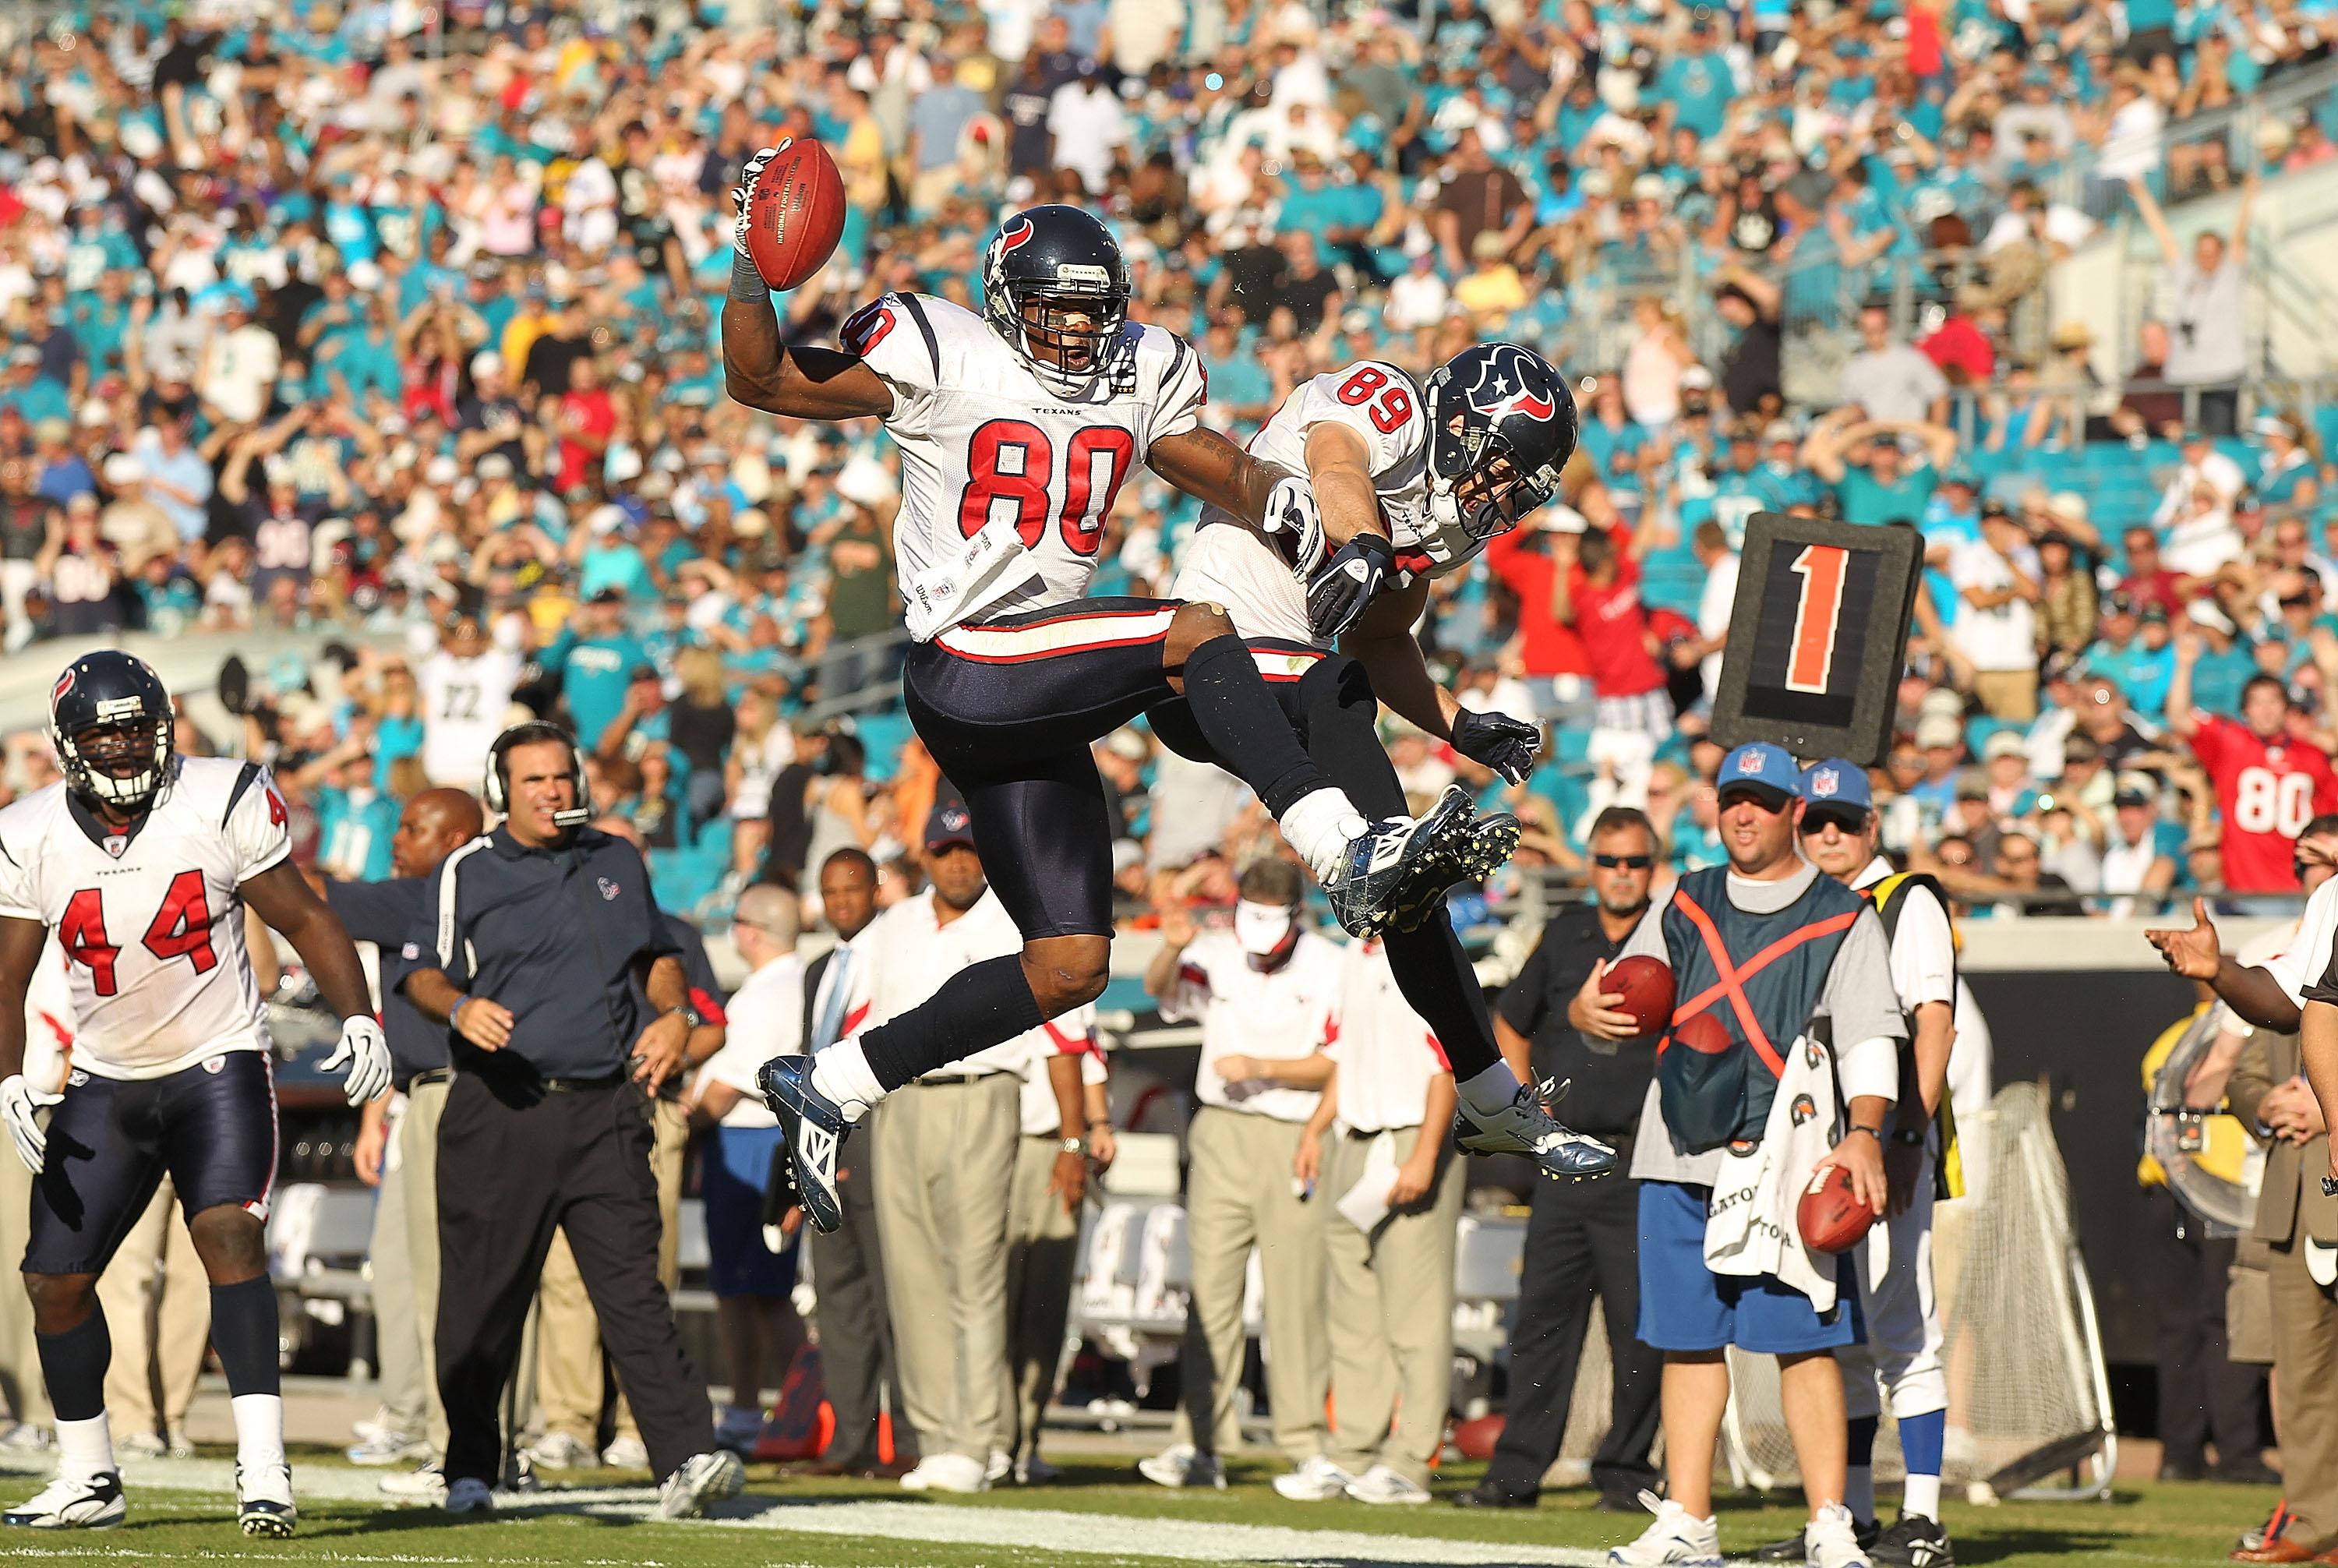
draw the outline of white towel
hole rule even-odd
[[[1800,1236],[1796,1208],[1814,1169],[1843,1133],[1832,1055],[1823,1045],[1805,1034],[1791,1049],[1759,1143],[1743,1151],[1727,1148],[1710,1198],[1704,1256],[1713,1273],[1742,1277],[1773,1276],[1808,1297],[1821,1314],[1833,1309],[1838,1293],[1835,1257],[1812,1250]],[[1869,1232],[1869,1279],[1878,1280],[1888,1265],[1888,1241],[1880,1227]]]

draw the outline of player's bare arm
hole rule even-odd
[[[1144,463],[1164,481],[1207,505],[1214,505],[1253,524],[1262,524],[1268,512],[1270,497],[1278,483],[1292,476],[1285,467],[1252,456],[1213,430],[1200,426],[1152,442]]]
[[[1376,695],[1391,710],[1437,740],[1451,740],[1453,720],[1460,706],[1429,673],[1420,645],[1412,632],[1427,605],[1430,583],[1424,574],[1405,587],[1381,593],[1341,641],[1341,651],[1363,664]],[[1326,533],[1331,528],[1328,505],[1325,519]]]
[[[1386,537],[1389,531],[1383,520],[1370,467],[1371,456],[1361,437],[1346,425],[1325,420],[1308,430],[1303,449],[1309,481],[1321,514],[1326,540],[1334,549],[1366,533]]]
[[[290,942],[304,962],[329,1006],[343,1018],[372,1014],[374,1010],[360,960],[339,916],[313,891],[289,858],[240,884],[244,898],[268,926]]]
[[[839,421],[890,415],[894,407],[893,395],[882,379],[857,355],[815,347],[788,347],[781,339],[778,318],[768,301],[731,299],[724,305],[721,326],[728,396],[742,405],[788,417]]]
[[[25,1004],[27,992],[45,942],[48,928],[42,922],[17,918],[0,918],[0,1080],[22,1073],[25,1045]]]

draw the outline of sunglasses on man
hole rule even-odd
[[[1651,867],[1655,860],[1654,855],[1629,855],[1596,854],[1593,858],[1594,865],[1602,869],[1627,868],[1636,870],[1644,870]]]

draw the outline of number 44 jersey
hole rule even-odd
[[[981,620],[1079,599],[1093,579],[1114,499],[1155,441],[1194,430],[1206,395],[1206,376],[1190,346],[1160,328],[1129,322],[1113,372],[1099,376],[1078,398],[1060,397],[1043,384],[995,328],[971,311],[931,296],[887,294],[846,321],[839,338],[888,384],[895,403],[884,424],[901,451],[903,503],[894,532],[898,574],[906,589],[994,521],[1013,526],[1027,558],[1010,564],[1016,587],[917,631],[928,638],[960,619]]]
[[[231,760],[181,757],[172,778],[145,818],[125,832],[115,832],[63,783],[51,785],[0,811],[0,916],[36,921],[54,929],[69,963],[76,1028],[71,1065],[112,1080],[160,1077],[226,1052],[268,1048],[266,1016],[245,946],[241,883],[284,860],[291,851],[284,801],[263,767]]]

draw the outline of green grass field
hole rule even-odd
[[[1592,1512],[1590,1492],[1547,1494],[1537,1511],[1486,1515],[1453,1509],[1442,1498],[1476,1479],[1477,1465],[1453,1466],[1437,1481],[1438,1504],[1413,1509],[1286,1503],[1270,1489],[1273,1463],[1236,1463],[1230,1491],[1171,1493],[1135,1479],[1126,1463],[1072,1460],[1065,1485],[929,1503],[888,1485],[800,1480],[755,1466],[745,1496],[723,1506],[716,1519],[673,1525],[643,1519],[649,1496],[639,1477],[603,1472],[548,1488],[489,1522],[450,1522],[434,1509],[382,1509],[365,1500],[378,1472],[355,1471],[332,1455],[296,1455],[303,1518],[292,1542],[249,1541],[235,1531],[219,1462],[131,1469],[131,1522],[109,1533],[0,1535],[0,1557],[54,1563],[275,1562],[338,1563],[627,1564],[641,1568],[1035,1568],[1043,1564],[1151,1564],[1204,1561],[1351,1564],[1586,1563],[1640,1529],[1635,1518]],[[2200,1484],[2123,1486],[2111,1502],[1948,1507],[1959,1563],[2022,1568],[2081,1560],[2177,1563],[2223,1561],[2238,1532],[2262,1520],[2274,1499],[2263,1490]],[[1800,1527],[1801,1509],[1732,1495],[1719,1503],[1724,1551],[1740,1553]],[[15,1503],[37,1488],[35,1476],[0,1477],[0,1499]]]

